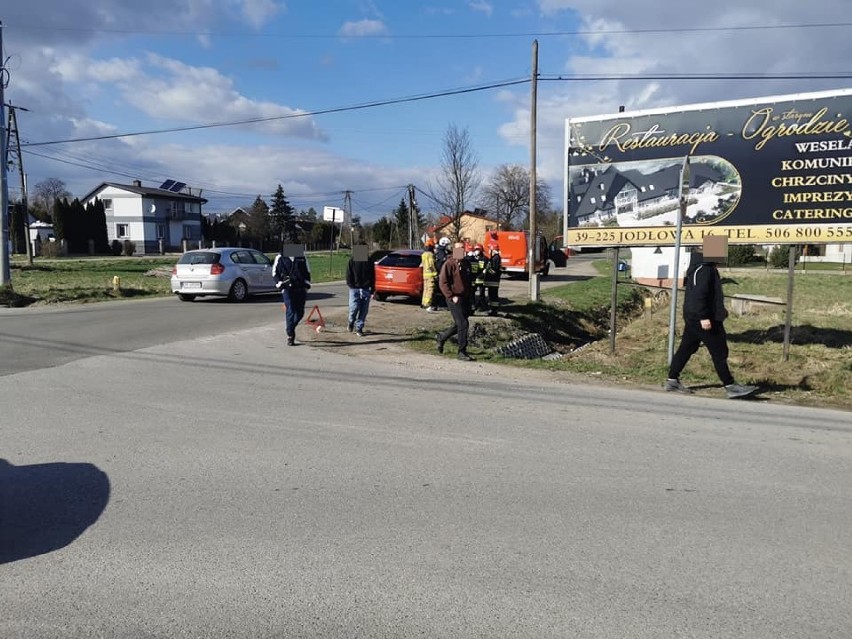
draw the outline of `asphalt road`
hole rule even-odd
[[[620,389],[414,353],[388,357],[353,357],[304,345],[286,348],[277,319],[248,326],[236,321],[189,339],[162,336],[155,346],[75,352],[69,362],[0,376],[0,616],[0,637],[7,639],[102,637],[157,638],[389,637],[844,638],[851,636],[852,424],[851,413]],[[257,312],[277,312],[273,302],[260,303]]]
[[[191,303],[181,302],[175,297],[90,304],[10,309],[0,307],[0,376],[59,365],[94,355],[127,352],[159,344],[219,334],[226,331],[283,323],[280,297],[276,295],[252,297],[242,304],[232,304],[221,298],[203,298]],[[320,304],[324,308],[346,307],[346,286],[341,283],[316,284],[309,293],[308,304]],[[568,268],[558,269],[549,277],[541,280],[542,289],[589,276],[590,258],[572,260]],[[529,281],[505,278],[501,286],[501,295],[520,298],[529,296]]]

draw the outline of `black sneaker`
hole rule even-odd
[[[354,324],[352,323],[348,323],[347,327],[347,331],[351,333],[354,329]]]
[[[288,346],[293,346],[295,343],[295,338],[293,337],[288,337],[286,342]]]
[[[436,346],[438,353],[443,354],[444,350],[444,342],[442,339],[440,334],[436,334],[435,336]]]
[[[475,361],[475,358],[471,356],[467,353],[463,351],[458,353],[458,359],[462,361]]]

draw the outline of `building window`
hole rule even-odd
[[[164,224],[158,224],[156,225],[157,233],[157,239],[164,239],[165,237],[166,225]]]
[[[111,211],[113,208],[113,201],[110,197],[110,199],[103,199],[102,201],[105,211]]]
[[[129,224],[116,224],[116,238],[129,238]]]

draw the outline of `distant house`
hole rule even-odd
[[[158,188],[143,187],[140,180],[134,180],[132,184],[102,183],[81,199],[87,204],[99,199],[103,202],[106,216],[108,240],[130,241],[136,244],[136,254],[158,254],[161,246],[166,251],[182,250],[184,239],[196,246],[201,239],[201,224],[202,206],[208,201],[198,195],[193,195],[186,185],[169,180]]]
[[[460,226],[459,241],[471,244],[483,241],[487,231],[501,230],[500,222],[487,216],[487,212],[478,209],[474,212],[464,211],[459,218]],[[453,238],[456,229],[451,216],[442,216],[435,225],[427,229],[427,234],[437,239],[444,236]]]

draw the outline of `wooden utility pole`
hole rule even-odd
[[[530,299],[534,302],[539,300],[540,293],[538,275],[535,270],[535,258],[538,251],[536,191],[537,174],[536,169],[537,108],[538,45],[538,41],[534,40],[532,49],[531,101],[530,106],[530,158],[529,213],[530,217],[529,224],[529,246],[527,259],[530,287]]]
[[[7,133],[4,127],[0,134],[0,185],[0,289],[11,285],[10,255],[9,257],[8,190]],[[5,125],[6,120],[5,113],[5,96],[4,91],[7,73],[3,51],[3,24],[0,20],[0,124]]]
[[[33,266],[33,253],[30,235],[28,200],[26,178],[23,166],[23,159],[21,151],[19,133],[16,114],[16,110],[28,111],[21,107],[15,107],[9,104],[9,115],[7,157],[14,160],[18,167],[20,179],[21,200],[23,211],[23,221],[26,249],[26,253],[29,265]],[[11,161],[7,162],[11,166]]]

